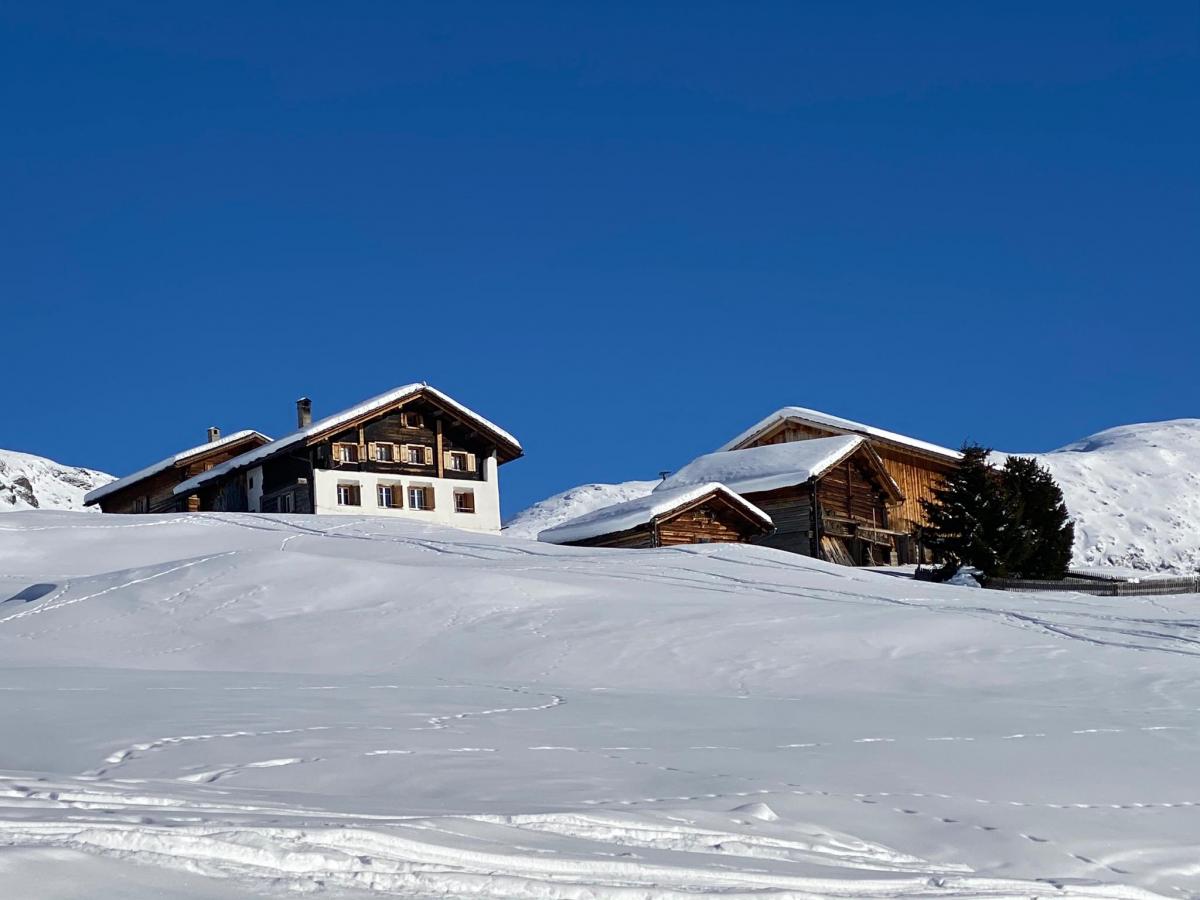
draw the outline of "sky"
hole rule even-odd
[[[310,395],[316,418],[402,383],[426,380],[519,436],[527,454],[501,471],[506,514],[581,482],[652,478],[710,450],[781,405],[806,405],[955,447],[969,439],[1007,450],[1049,450],[1111,425],[1200,415],[1200,11],[1198,3],[350,3],[58,4],[0,5],[0,334],[4,379],[0,445],[122,475],[203,439],[208,425],[283,434],[295,427],[294,399]]]

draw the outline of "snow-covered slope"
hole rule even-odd
[[[582,485],[551,496],[522,511],[508,521],[504,527],[504,535],[511,537],[535,539],[540,532],[605,507],[641,498],[650,493],[660,482],[656,480],[646,481],[632,481],[610,484],[599,483]]]
[[[1200,418],[1168,421],[1111,428],[1049,453],[1031,454],[1049,469],[1062,488],[1070,512],[1076,523],[1075,564],[1082,566],[1119,566],[1148,571],[1167,571],[1190,575],[1200,571]]]
[[[320,896],[556,900],[796,900],[800,898],[1179,898],[1200,894],[1200,792],[1194,772],[1200,733],[1195,627],[1200,597],[1109,598],[1001,593],[914,582],[738,544],[635,551],[568,548],[370,518],[221,514],[108,517],[62,512],[0,514],[0,874],[0,897],[89,897],[222,899],[321,890]]]
[[[64,465],[43,457],[7,450],[0,450],[0,511],[39,509],[82,509],[84,495],[91,490],[114,480],[113,476],[94,470]]]

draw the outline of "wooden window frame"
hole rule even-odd
[[[408,508],[417,511],[433,511],[435,508],[435,500],[433,487],[426,485],[409,485],[407,489],[407,494]],[[420,502],[414,503],[414,492],[420,493],[421,497]]]
[[[424,428],[424,418],[421,413],[412,411],[401,411],[402,427],[416,429]]]
[[[399,446],[394,442],[385,442],[371,442],[369,445],[369,451],[368,455],[371,462],[384,463],[392,464],[398,462],[398,454]],[[378,456],[380,448],[390,448],[391,459],[382,459]]]
[[[466,451],[460,450],[451,450],[446,453],[447,464],[446,468],[450,471],[467,474],[473,473],[478,469],[474,462],[474,455]],[[463,464],[460,466],[455,463],[460,458]]]
[[[391,482],[381,482],[376,485],[377,491],[376,495],[377,501],[377,507],[385,509],[404,509],[404,488],[402,484]],[[389,491],[392,498],[392,502],[387,504],[383,503],[383,491]]]
[[[470,489],[459,489],[454,491],[454,513],[471,514],[476,513],[475,497],[474,490]],[[463,508],[460,504],[460,498],[469,498],[469,508]]]
[[[359,444],[350,442],[334,442],[332,445],[332,461],[337,465],[342,465],[355,464],[360,462],[359,453]],[[353,459],[342,459],[342,452],[343,448],[350,448]]]
[[[403,464],[417,466],[431,466],[435,464],[433,448],[422,444],[402,444],[404,455]],[[412,458],[414,452],[420,457],[419,461]]]
[[[348,506],[361,507],[361,485],[357,483],[345,482],[338,482],[336,493],[338,506]],[[349,502],[343,501],[343,489],[347,489],[347,498],[353,497],[356,502]]]

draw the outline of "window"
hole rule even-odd
[[[142,513],[146,512],[148,507],[147,498],[144,496],[140,496],[134,499],[134,513]]]
[[[463,472],[468,471],[468,456],[465,452],[453,451],[449,453],[449,467],[451,470]]]
[[[411,428],[419,428],[423,427],[423,418],[420,413],[410,412],[404,412],[402,415],[402,423],[404,427]]]
[[[374,446],[374,457],[375,461],[384,462],[395,462],[395,445],[391,443],[376,443]]]
[[[289,493],[278,496],[276,502],[277,512],[282,513],[291,513],[293,510],[293,496]]]
[[[337,484],[337,501],[339,506],[361,506],[360,486],[356,484],[344,483]]]
[[[408,491],[409,507],[415,510],[432,510],[434,507],[433,488],[429,487],[409,487]]]
[[[407,448],[407,460],[409,464],[420,465],[426,464],[426,448],[419,445],[409,445]]]
[[[475,513],[475,504],[473,491],[467,490],[456,490],[454,494],[455,511],[459,513]]]
[[[333,457],[335,462],[344,463],[355,463],[359,461],[358,452],[358,447],[356,444],[344,443],[334,444],[333,451]]]
[[[377,485],[377,505],[382,508],[401,508],[402,491],[399,485],[383,484]]]

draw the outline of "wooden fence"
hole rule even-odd
[[[1029,592],[1050,591],[1083,593],[1098,596],[1143,596],[1200,593],[1200,576],[1173,578],[1154,578],[1136,582],[1122,581],[1105,581],[1093,579],[1042,580],[991,578],[983,585],[990,589]]]

